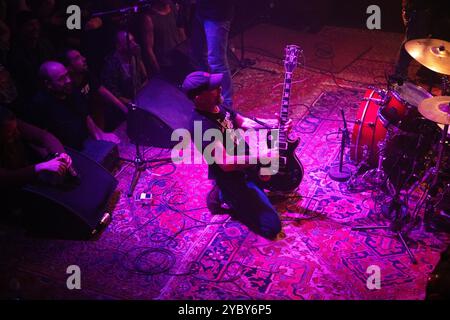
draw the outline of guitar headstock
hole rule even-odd
[[[285,68],[286,72],[293,72],[295,68],[296,68],[298,64],[298,60],[299,56],[302,52],[302,50],[299,46],[295,45],[287,45],[285,49],[285,61],[284,59]]]

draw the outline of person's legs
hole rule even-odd
[[[233,90],[232,83],[231,74],[228,62],[227,52],[228,44],[228,39],[230,30],[231,22],[227,21],[220,22],[216,21],[206,20],[204,23],[208,53],[208,64],[212,73],[219,73],[223,74],[222,91],[224,102],[227,107],[232,107]]]
[[[406,28],[405,38],[401,46],[400,53],[399,53],[395,69],[395,75],[403,79],[407,79],[408,73],[408,68],[410,64],[413,59],[406,50],[405,47],[406,42],[411,40],[423,38],[427,38],[430,31],[430,13],[427,11],[413,11],[409,20],[408,24]]]
[[[270,202],[264,191],[259,188],[254,182],[248,180],[242,175],[229,176],[231,177],[218,178],[216,181],[227,202],[231,204],[232,209],[235,213],[235,217],[257,233],[266,238],[274,239],[281,230],[281,222],[277,212]]]
[[[194,17],[192,25],[191,49],[191,53],[192,65],[199,71],[208,71],[207,58],[207,50],[205,32],[204,21],[198,17]]]

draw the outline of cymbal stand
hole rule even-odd
[[[421,180],[416,182],[408,191],[408,195],[410,195],[421,185],[426,184],[427,188],[424,196],[423,196],[426,201],[426,205],[427,209],[425,214],[432,214],[432,209],[434,206],[432,205],[433,195],[438,187],[439,179],[441,171],[443,157],[446,145],[447,137],[449,130],[449,125],[445,125],[442,134],[439,144],[438,158],[435,165],[427,170]],[[417,206],[422,205],[421,203],[418,203]],[[416,214],[418,211],[416,208]]]

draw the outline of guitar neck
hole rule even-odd
[[[292,79],[293,73],[291,72],[286,72],[285,76],[283,92],[281,107],[280,114],[280,142],[286,142],[287,138],[281,131],[281,127],[289,120],[289,108],[291,92],[292,83]]]

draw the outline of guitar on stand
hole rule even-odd
[[[259,177],[263,188],[275,192],[290,192],[296,189],[301,182],[304,174],[304,170],[302,165],[295,152],[300,142],[298,138],[293,140],[288,137],[288,133],[281,130],[289,120],[289,108],[292,84],[293,73],[298,64],[298,58],[302,51],[301,47],[294,45],[287,45],[286,50],[284,63],[285,67],[285,77],[280,114],[279,129],[279,166],[278,171],[270,175],[260,175]]]

